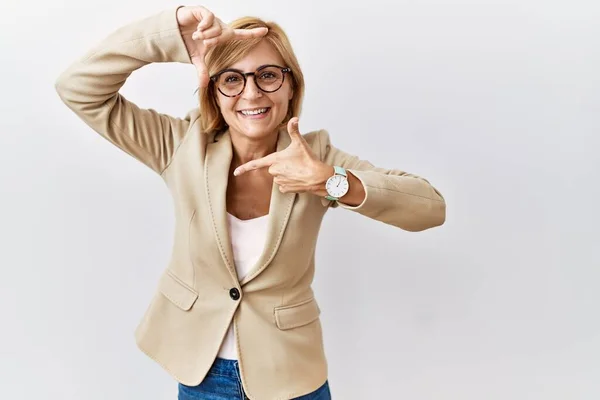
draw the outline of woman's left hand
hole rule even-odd
[[[279,190],[283,193],[297,193],[310,192],[322,196],[326,196],[325,183],[328,178],[334,174],[334,169],[318,159],[300,133],[298,126],[298,118],[294,117],[288,122],[287,129],[291,139],[291,144],[282,151],[272,153],[262,158],[248,162],[235,169],[234,175],[238,176],[249,171],[267,167],[269,172],[274,178],[274,183],[279,184]]]

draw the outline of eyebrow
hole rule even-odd
[[[273,66],[282,67],[277,63],[266,63],[268,64],[263,64],[259,66],[253,70],[247,72],[254,72],[259,69],[268,66]],[[225,71],[230,70],[239,72],[244,73],[246,73],[242,70],[237,68],[227,68],[223,70]]]

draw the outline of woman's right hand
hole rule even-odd
[[[199,87],[206,87],[209,82],[209,77],[207,68],[205,62],[205,56],[209,48],[221,43],[231,40],[238,40],[262,37],[268,32],[268,28],[240,29],[234,29],[224,23],[209,10],[201,6],[184,6],[177,9],[177,20],[179,25],[179,29],[189,55],[193,64],[197,69],[199,77]]]

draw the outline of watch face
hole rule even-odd
[[[335,175],[330,177],[326,183],[326,189],[329,195],[333,197],[339,198],[343,196],[348,192],[349,186],[347,178],[341,175]]]

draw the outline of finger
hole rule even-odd
[[[275,162],[278,155],[277,153],[273,153],[262,158],[255,160],[249,162],[240,166],[234,170],[234,176],[238,176],[249,171],[271,166]]]
[[[210,39],[216,37],[217,37],[222,34],[222,29],[220,25],[218,24],[214,24],[207,29],[201,31],[197,31],[192,34],[192,39],[196,40],[201,39]]]
[[[297,186],[286,185],[282,185],[280,186],[279,187],[279,191],[282,193],[305,193],[307,190],[305,188]]]
[[[300,193],[310,192],[311,188],[307,188],[303,186],[301,186],[290,184],[283,184],[283,185],[279,187],[283,187],[287,192]]]
[[[287,126],[287,130],[293,142],[294,141],[300,141],[302,140],[302,136],[299,130],[299,118],[297,117],[292,117],[288,122]]]
[[[214,21],[214,14],[206,8],[202,7],[193,7],[192,12],[196,18],[199,22],[197,26],[197,31],[201,31],[213,25]]]
[[[279,186],[284,186],[288,188],[295,187],[295,182],[290,180],[279,177],[274,177],[273,182]]]
[[[199,87],[204,88],[202,87],[207,87],[210,79],[209,76],[207,67],[204,60],[204,55],[200,55],[202,56],[196,57],[192,60],[196,68],[198,73],[199,83]]]
[[[268,170],[269,174],[275,177],[278,177],[284,172],[282,168],[281,167],[280,163],[275,163],[270,166],[269,166]]]
[[[234,38],[237,39],[243,39],[258,38],[262,37],[266,35],[268,31],[268,28],[264,27],[258,27],[260,28],[246,29],[234,29]]]
[[[219,43],[221,37],[219,35],[218,37],[214,37],[209,39],[205,39],[203,42],[204,45],[208,48],[215,46]]]

